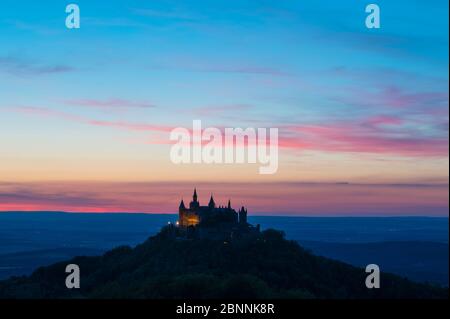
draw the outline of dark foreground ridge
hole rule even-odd
[[[156,235],[134,248],[126,246],[117,248],[97,257],[77,257],[71,260],[40,268],[28,277],[15,277],[0,283],[0,298],[169,298],[339,298],[448,298],[448,289],[424,284],[418,284],[394,275],[381,273],[381,289],[369,289],[365,287],[366,270],[325,258],[313,255],[301,247],[295,242],[286,240],[282,232],[270,229],[253,236],[228,241],[204,238],[173,238],[171,227],[167,225]],[[65,269],[68,264],[77,264],[81,271],[81,289],[68,289],[65,285],[66,276]]]

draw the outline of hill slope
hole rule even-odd
[[[325,258],[312,255],[294,242],[285,240],[282,233],[274,230],[268,230],[262,233],[260,238],[227,242],[204,240],[178,240],[168,237],[164,229],[160,233],[133,249],[129,247],[121,247],[114,249],[99,257],[77,257],[69,261],[38,269],[29,277],[14,278],[0,283],[0,298],[448,298],[448,290],[423,284],[418,284],[394,275],[382,273],[381,278],[381,288],[369,290],[365,286],[366,272],[362,269]],[[79,264],[81,271],[81,288],[69,290],[65,286],[65,266],[70,263]]]

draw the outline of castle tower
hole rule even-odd
[[[183,199],[182,199],[179,206],[179,214],[178,223],[181,225],[185,224],[184,223],[184,214],[186,210],[186,209]]]
[[[184,211],[186,209],[183,199],[182,199],[179,206],[179,212]]]
[[[228,203],[228,207],[227,208],[231,210],[231,202],[229,199]]]
[[[210,209],[214,209],[216,205],[215,204],[212,193],[211,196],[208,206]]]
[[[246,225],[247,223],[247,211],[243,206],[239,211],[239,223],[242,224]]]
[[[196,189],[195,187],[193,197],[193,201],[191,201],[189,207],[190,205],[190,209],[197,209],[200,205],[199,201],[198,200],[197,191],[196,193]]]

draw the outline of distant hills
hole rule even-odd
[[[301,241],[300,244],[304,247],[311,250],[314,254],[342,261],[354,265],[363,267],[374,262],[383,270],[406,277],[414,281],[435,283],[445,286],[449,286],[449,247],[448,243],[411,241],[405,242],[401,241],[365,243],[337,243],[306,241]]]
[[[13,278],[0,283],[0,298],[339,298],[448,298],[448,289],[426,284],[419,284],[392,274],[381,273],[381,289],[367,289],[364,283],[367,275],[363,269],[326,258],[313,255],[295,242],[286,240],[281,232],[269,229],[261,233],[260,238],[226,242],[210,240],[176,240],[168,238],[164,230],[134,248],[124,246],[113,249],[98,257],[78,257],[46,267],[39,268],[31,276]],[[81,271],[81,288],[70,290],[65,287],[65,266],[69,263],[79,264]]]
[[[252,223],[261,225],[263,229],[272,228],[284,229],[287,238],[295,240],[314,254],[342,261],[357,266],[364,266],[370,263],[377,263],[383,271],[391,272],[415,281],[437,283],[448,287],[448,218],[412,217],[351,217],[326,218],[263,216],[249,216]],[[115,247],[126,245],[133,247],[159,231],[161,226],[176,219],[177,215],[139,214],[91,214],[42,212],[22,213],[0,212],[0,281],[14,275],[18,276],[31,274],[35,269],[78,256],[100,255]]]
[[[0,254],[0,280],[19,275],[27,275],[32,273],[36,269],[44,265],[49,265],[64,260],[70,259],[76,256],[96,256],[104,254],[104,250],[87,248],[63,247],[64,248],[41,249],[37,250],[14,252],[16,253]]]

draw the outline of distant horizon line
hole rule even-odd
[[[274,217],[297,218],[438,218],[449,219],[450,216],[432,215],[323,215],[319,216],[307,215],[275,215],[260,213],[256,214],[249,214],[249,218],[256,217]],[[56,214],[65,214],[94,215],[175,215],[179,214],[175,212],[171,213],[132,212],[86,212],[64,211],[57,211],[49,210],[43,211],[23,210],[17,211],[0,211],[0,214],[10,213],[25,214],[47,213]]]

